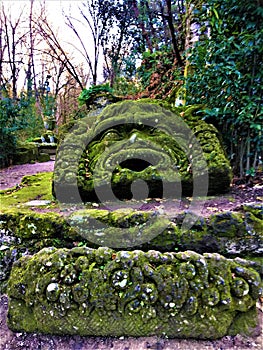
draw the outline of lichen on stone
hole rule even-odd
[[[97,118],[92,120],[88,117],[81,120],[59,146],[54,175],[54,193],[61,202],[80,200],[74,197],[74,186],[78,187],[81,199],[88,202],[98,200],[98,187],[104,198],[113,196],[108,189],[110,183],[115,196],[120,199],[133,199],[132,183],[139,179],[147,183],[149,197],[177,196],[174,189],[181,183],[183,194],[192,193],[194,179],[204,176],[204,168],[208,167],[209,179],[209,193],[225,193],[229,188],[231,177],[231,168],[218,137],[218,132],[215,127],[206,123],[202,120],[192,120],[190,110],[195,111],[193,107],[184,112],[184,119],[180,109],[165,109],[155,101],[124,101],[106,107]],[[68,193],[68,197],[64,193]]]
[[[261,214],[263,205],[243,205],[243,209],[237,212],[228,212],[213,214],[206,218],[201,218],[186,232],[182,232],[181,227],[185,214],[181,213],[173,217],[168,218],[152,211],[137,210],[130,208],[124,208],[111,211],[106,209],[89,209],[77,211],[65,218],[55,213],[35,213],[31,211],[19,212],[13,209],[4,211],[0,216],[0,289],[4,290],[13,264],[21,255],[33,254],[45,247],[54,246],[58,248],[66,247],[71,248],[77,244],[83,244],[93,248],[106,244],[110,247],[116,247],[116,241],[119,249],[130,246],[134,249],[140,249],[146,251],[154,249],[163,253],[176,251],[193,250],[199,253],[213,252],[222,254],[230,258],[241,257],[263,276],[262,263],[262,231],[263,219]],[[194,274],[191,265],[186,264],[180,268],[189,275]]]
[[[202,339],[214,339],[229,334],[243,333],[243,319],[246,324],[248,313],[252,323],[256,322],[255,304],[260,292],[260,277],[253,269],[241,265],[235,260],[227,259],[218,254],[207,254],[201,255],[192,251],[177,253],[162,253],[152,250],[145,253],[141,251],[115,251],[105,246],[97,249],[85,248],[59,249],[47,248],[32,256],[24,256],[14,264],[8,285],[9,306],[8,317],[8,326],[15,331],[39,332],[57,334],[102,335],[121,336],[125,335],[134,336],[165,335],[169,337],[192,337]],[[238,317],[238,326],[232,327]]]

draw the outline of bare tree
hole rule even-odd
[[[80,49],[78,49],[76,45],[74,45],[75,49],[79,51],[87,63],[91,73],[93,86],[97,84],[98,76],[98,68],[102,43],[107,41],[109,37],[109,33],[113,26],[114,6],[114,1],[104,0],[88,0],[83,2],[79,8],[81,19],[75,18],[73,16],[65,14],[66,23],[73,31],[80,45]],[[88,38],[91,38],[92,46],[90,42]],[[81,28],[77,27],[81,25]]]
[[[66,123],[72,119],[77,118],[79,113],[81,110],[78,103],[78,97],[81,92],[80,88],[73,77],[67,73],[65,81],[67,83],[63,85],[60,90],[57,98],[58,102],[57,117],[57,123],[60,125]],[[83,110],[85,107],[83,105]]]
[[[179,66],[183,66],[183,63],[179,49],[177,40],[176,38],[174,25],[173,20],[172,7],[171,0],[166,0],[167,12],[167,19],[170,31],[172,43],[172,47],[174,52]]]
[[[4,26],[4,21],[2,16],[0,16],[0,98],[1,98],[3,86],[4,84],[3,67],[4,54],[6,49],[6,44],[4,41],[4,31],[3,24]],[[2,7],[1,10],[2,12]]]
[[[36,34],[34,27],[33,18],[33,10],[34,0],[30,0],[29,22],[29,45],[28,62],[28,66],[26,74],[27,88],[27,93],[29,98],[30,96],[31,98],[33,87],[35,92],[37,91],[36,76],[34,60],[34,50],[35,46]]]
[[[39,33],[46,43],[47,47],[40,50],[44,55],[49,56],[51,60],[55,62],[59,62],[60,66],[68,72],[76,81],[79,85],[81,89],[85,89],[85,85],[83,85],[83,80],[80,76],[75,64],[74,65],[72,57],[64,47],[63,42],[59,38],[57,34],[50,24],[46,16],[43,12],[41,19],[41,21],[35,22]]]
[[[23,30],[21,31],[23,19],[22,15],[23,13],[23,9],[21,9],[16,18],[12,18],[12,14],[6,10],[2,2],[1,13],[1,79],[3,83],[3,72],[6,71],[8,75],[5,79],[6,81],[11,84],[12,98],[15,99],[17,98],[17,83],[18,77],[23,63],[23,51],[28,33],[28,31]],[[7,67],[4,70],[4,65]]]
[[[144,21],[141,18],[140,13],[140,9],[139,9],[137,0],[132,0],[133,12],[137,21],[138,24],[141,30],[142,36],[145,41],[147,45],[148,50],[152,53],[153,51],[153,47],[151,37],[149,34],[148,30],[146,29]]]

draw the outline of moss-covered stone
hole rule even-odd
[[[261,204],[245,204],[239,211],[214,214],[207,218],[201,218],[187,231],[181,227],[187,213],[182,213],[169,217],[157,209],[147,211],[128,208],[109,210],[97,204],[100,209],[84,209],[64,218],[58,213],[35,213],[25,208],[25,202],[37,198],[52,199],[50,191],[50,174],[41,174],[24,178],[20,186],[0,193],[3,211],[0,215],[0,292],[5,291],[8,282],[9,307],[8,318],[9,327],[16,331],[87,335],[135,336],[164,335],[170,337],[193,337],[203,339],[215,339],[224,335],[249,334],[257,324],[256,301],[261,291],[262,257],[263,210]],[[116,117],[112,114],[117,109],[106,108],[96,124],[96,117],[81,121],[76,128],[72,139],[68,138],[61,151],[56,168],[56,176],[61,176],[67,185],[65,197],[70,203],[76,192],[76,181],[84,194],[83,199],[93,199],[93,169],[99,165],[103,171],[105,165],[114,160],[114,151],[111,159],[106,157],[107,147],[125,138],[138,143],[135,152],[131,146],[129,151],[136,160],[147,153],[147,158],[154,157],[165,171],[160,173],[157,167],[139,162],[131,163],[130,159],[114,169],[112,176],[113,187],[118,195],[127,194],[133,181],[143,179],[149,185],[151,197],[160,196],[161,180],[177,184],[178,176],[171,170],[174,164],[180,169],[183,190],[191,188],[193,180],[191,171],[183,171],[188,161],[177,143],[167,138],[165,124],[155,122],[157,127],[149,128],[147,124],[152,123],[156,110],[151,101],[150,113],[144,116],[146,127],[141,123],[140,108],[135,107],[132,126],[126,124],[126,103],[118,105]],[[218,191],[212,186],[220,181],[221,190],[228,188],[231,175],[223,153],[216,151],[219,144],[217,130],[198,120],[198,107],[176,109],[187,122],[200,143],[208,165],[211,192]],[[83,152],[88,136],[92,132],[94,137]],[[151,145],[157,140],[157,147],[141,147],[145,141]],[[134,250],[122,251],[125,246]],[[116,155],[123,151],[116,147]],[[104,190],[103,180],[99,189]]]
[[[36,143],[40,145],[44,143],[46,144],[48,143],[53,145],[53,147],[55,143],[56,145],[58,141],[57,136],[57,135],[53,134],[55,133],[51,131],[47,131],[40,136],[42,137],[37,137],[32,139],[32,142]],[[53,142],[50,141],[52,140]]]
[[[249,322],[253,327],[256,323],[255,304],[260,291],[260,277],[254,270],[239,264],[237,260],[229,260],[217,254],[208,254],[200,255],[191,251],[176,253],[161,253],[157,251],[116,251],[101,247],[95,251],[89,248],[58,249],[52,248],[44,249],[33,256],[23,257],[14,264],[8,285],[9,306],[8,317],[8,326],[15,331],[40,332],[62,334],[129,336],[165,335],[169,337],[187,337],[205,339],[214,339],[229,334],[244,334],[249,330],[242,326]]]
[[[105,245],[105,246],[121,248],[134,247],[146,242],[150,242],[154,237],[163,232],[165,228],[169,225],[169,221],[167,218],[158,216],[153,212],[138,211],[130,209],[126,210],[122,209],[114,211],[89,209],[81,211],[75,213],[68,218],[68,222],[77,230],[78,234],[90,243],[99,246]]]
[[[16,152],[13,158],[13,164],[22,164],[29,163],[32,161],[37,161],[38,157],[38,145],[32,142],[25,142],[19,144],[16,150]]]
[[[57,144],[55,143],[41,143],[43,144],[38,144],[38,149],[39,153],[38,158],[39,160],[40,154],[54,155],[56,154]]]
[[[13,263],[23,255],[33,254],[45,247],[53,246],[58,247],[73,247],[76,235],[72,235],[72,231],[65,221],[58,214],[52,213],[43,214],[23,212],[19,212],[10,210],[0,214],[0,292],[4,292],[6,288],[7,283]]]
[[[50,160],[50,155],[46,153],[39,153],[38,158],[38,162],[46,162]]]
[[[191,250],[201,253],[211,252],[223,254],[227,257],[241,257],[250,261],[250,266],[263,276],[262,245],[262,217],[257,217],[255,223],[251,213],[253,206],[249,205],[249,213],[245,210],[237,213],[214,214],[209,217],[198,220],[192,228],[187,231],[182,231],[181,227],[185,214],[180,214],[168,220],[154,212],[138,211],[129,208],[113,211],[102,209],[90,209],[78,211],[66,218],[54,213],[35,213],[31,211],[19,212],[12,210],[6,211],[0,215],[1,232],[0,237],[0,288],[4,290],[13,263],[22,255],[35,253],[45,247],[54,246],[59,248],[66,247],[70,248],[80,244],[95,248],[100,246],[104,243],[111,247],[130,247],[147,251],[153,249],[163,252],[169,252]],[[233,222],[237,224],[237,229],[233,228]]]
[[[140,101],[126,101],[107,106],[96,119],[84,118],[78,124],[65,138],[58,151],[54,177],[55,189],[54,193],[59,198],[70,203],[74,198],[74,186],[79,188],[81,198],[85,201],[92,201],[97,200],[98,188],[105,198],[112,195],[110,191],[107,195],[107,187],[109,181],[114,194],[121,199],[132,199],[131,184],[140,178],[147,183],[149,191],[149,197],[173,196],[180,183],[184,194],[192,193],[194,179],[199,179],[201,184],[207,166],[209,177],[209,193],[222,193],[228,190],[231,178],[231,168],[218,137],[218,132],[215,127],[195,118],[191,118],[194,108],[190,107],[191,113],[185,109],[183,120],[181,109],[165,109],[156,103]],[[96,192],[94,186],[94,177],[96,177]],[[69,194],[67,199],[65,193]]]
[[[57,138],[52,136],[55,141],[51,143],[49,140],[48,133],[41,137],[43,137],[45,141],[43,142],[40,138],[36,138],[31,141],[33,142],[19,142],[14,155],[13,160],[13,164],[24,164],[32,162],[45,162],[50,160],[50,154],[56,154],[57,143]]]
[[[112,211],[104,209],[91,209],[79,211],[72,214],[68,219],[69,223],[74,227],[77,227],[78,234],[90,242],[100,245],[106,244],[111,247],[120,247],[123,239],[123,247],[133,247],[144,250],[153,249],[159,250],[163,252],[170,251],[194,250],[199,253],[212,252],[217,252],[228,257],[260,257],[262,254],[262,248],[263,241],[262,232],[263,218],[252,217],[251,212],[247,212],[245,207],[239,212],[228,212],[213,214],[209,217],[205,218],[201,218],[187,231],[182,230],[182,223],[186,214],[182,213],[168,219],[164,216],[152,211],[145,212],[131,209],[127,210]],[[125,229],[125,236],[123,230],[119,233],[118,228]],[[151,230],[147,230],[149,221]],[[156,221],[151,219],[156,217]],[[139,237],[138,241],[135,237]]]

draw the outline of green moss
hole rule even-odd
[[[38,162],[46,162],[50,160],[50,155],[45,153],[40,153],[38,156]]]
[[[105,245],[111,247],[115,247],[119,248],[124,247],[132,247],[137,246],[143,242],[149,242],[169,225],[169,221],[164,217],[158,217],[152,212],[137,211],[130,209],[122,209],[111,212],[107,210],[88,209],[76,212],[69,217],[68,220],[71,226],[76,228],[76,230],[81,237],[90,244],[97,246]]]
[[[15,232],[16,236],[24,239],[29,238],[37,237],[39,238],[54,237],[58,236],[59,232],[59,225],[63,226],[63,221],[58,214],[53,213],[49,213],[40,215],[36,213],[31,214],[22,216],[19,221]]]
[[[9,304],[8,317],[9,327],[15,331],[24,331],[63,334],[114,336],[128,335],[133,336],[165,335],[169,337],[186,337],[206,339],[214,339],[229,334],[246,334],[247,330],[243,324],[256,325],[255,305],[259,291],[259,276],[251,269],[239,265],[236,261],[227,259],[217,254],[200,255],[191,251],[161,254],[157,251],[117,251],[102,247],[97,250],[86,248],[60,249],[48,248],[31,257],[23,257],[14,264],[8,287]],[[199,293],[195,288],[199,285]]]
[[[41,214],[28,211],[23,212],[12,209],[0,215],[0,225],[1,231],[0,244],[1,248],[0,255],[0,291],[5,292],[6,285],[13,263],[23,255],[33,254],[45,247],[53,246],[56,247],[73,247],[75,239],[81,239],[81,237],[77,237],[75,232],[68,226],[64,219],[57,214],[53,213],[45,213]]]
[[[219,235],[223,237],[233,238],[236,237],[242,236],[246,232],[246,228],[244,224],[244,219],[242,214],[238,213],[229,212],[225,212],[221,214],[212,215],[210,218],[209,223],[209,230],[211,227],[211,231],[212,231],[214,235]]]
[[[258,272],[262,272],[262,262],[260,258],[262,237],[262,205],[246,205],[237,213],[220,213],[199,220],[186,232],[182,232],[181,227],[185,212],[169,220],[153,211],[133,210],[129,208],[111,211],[102,209],[77,211],[67,220],[54,213],[38,214],[26,209],[25,202],[37,198],[52,200],[50,181],[52,174],[41,174],[24,178],[20,187],[1,192],[3,214],[1,214],[0,289],[4,290],[12,267],[8,290],[10,300],[8,324],[15,331],[43,332],[63,334],[129,336],[165,335],[172,337],[190,337],[213,339],[229,334],[249,333],[256,323],[255,305],[262,284]],[[130,138],[134,136],[144,142],[158,140],[160,147],[170,154],[173,164],[184,170],[188,163],[175,141],[167,139],[165,125],[160,124],[159,130],[140,125],[139,112],[135,109],[133,126],[122,125],[118,128],[112,128],[112,114],[115,109],[106,109],[96,127],[91,120],[81,122],[75,133],[85,143],[87,129],[93,125],[95,130],[93,134],[101,137],[90,144],[80,163],[78,176],[79,186],[90,194],[92,190],[92,175],[93,167],[110,145],[124,136]],[[189,123],[203,147],[209,166],[209,176],[217,186],[217,176],[222,177],[221,183],[227,188],[231,175],[217,139],[217,132],[214,128],[198,122],[198,108],[194,106],[188,109],[177,110]],[[135,178],[151,181],[152,188],[158,188],[159,173],[153,165],[135,172],[128,168],[116,167],[111,183],[117,187],[123,184],[125,192]],[[73,153],[78,160],[82,153],[81,147],[75,147],[74,140],[69,141],[59,157],[55,173],[70,184],[75,182],[74,162],[66,156]],[[169,170],[171,165],[157,148],[152,147],[150,154],[155,156],[166,170],[165,175],[168,182],[177,180]],[[90,249],[106,243],[113,248],[117,241],[118,249],[131,246],[135,251],[114,251],[110,248]],[[187,171],[182,170],[184,186],[191,184],[192,178]],[[224,253],[228,257],[242,256],[253,261],[238,258],[234,260],[210,252]],[[151,106],[145,120],[150,122],[155,108]],[[118,108],[123,112],[122,117],[125,125],[125,104],[119,104]],[[147,149],[138,147],[137,156],[141,158]],[[105,157],[100,166],[103,172],[106,162],[112,160]],[[89,246],[89,248],[73,247],[79,244]],[[48,248],[54,246],[74,249],[62,249]],[[86,156],[90,161],[87,174]],[[27,253],[35,256],[25,256],[16,260]],[[105,125],[111,125],[111,129],[105,129]]]
[[[255,333],[255,326],[256,328],[258,322],[257,321],[258,316],[257,315],[257,308],[253,305],[245,314],[239,311],[233,321],[229,330],[229,335],[234,335],[238,334],[240,328],[241,329],[242,329],[245,334],[249,336],[253,336]]]
[[[113,211],[102,209],[90,209],[74,212],[71,216],[64,218],[58,214],[50,212],[44,213],[37,213],[30,210],[18,210],[14,206],[10,209],[6,208],[0,216],[1,231],[0,244],[1,248],[0,261],[0,286],[5,287],[13,262],[23,254],[34,253],[45,247],[51,246],[60,247],[72,247],[76,245],[85,245],[95,248],[106,244],[111,247],[130,247],[147,251],[153,249],[163,252],[169,252],[189,250],[193,250],[199,253],[216,252],[229,257],[242,257],[253,262],[251,267],[263,276],[262,267],[261,249],[262,243],[262,221],[251,213],[252,205],[249,212],[243,211],[235,213],[230,212],[214,214],[207,218],[198,220],[188,231],[182,233],[181,226],[186,213],[179,214],[173,218],[168,219],[154,211],[135,210],[130,208],[125,208]],[[35,179],[30,177],[27,181],[28,184]]]
[[[55,171],[54,178],[61,192],[67,192],[74,181],[76,172],[80,194],[83,200],[88,202],[98,200],[94,189],[92,179],[96,171],[96,186],[105,194],[107,182],[111,182],[114,194],[119,198],[132,199],[131,184],[136,180],[140,179],[146,181],[149,187],[149,197],[160,197],[162,192],[160,181],[170,188],[165,195],[173,195],[171,189],[182,182],[183,194],[191,193],[193,185],[193,177],[202,179],[205,162],[207,162],[209,177],[209,193],[216,193],[227,192],[231,179],[231,168],[218,137],[218,131],[212,126],[197,118],[199,106],[194,106],[184,109],[169,108],[162,102],[141,100],[143,101],[124,101],[106,107],[96,119],[91,122],[89,117],[83,119],[61,146]],[[190,146],[184,136],[191,130],[203,150],[189,155]],[[69,147],[71,156],[75,155],[80,160],[79,165],[69,161]],[[87,146],[86,150],[76,147],[80,142],[80,134]],[[147,158],[149,162],[148,166],[139,160]],[[194,172],[190,165],[193,156]],[[122,158],[125,162],[118,162]],[[136,163],[131,161],[137,159]]]
[[[261,220],[263,220],[263,207],[261,203],[247,203],[242,205],[243,209],[244,210],[251,213],[256,217]]]
[[[19,144],[16,150],[16,153],[14,157],[13,162],[15,164],[22,164],[29,163],[32,161],[36,161],[38,157],[38,145],[32,142],[24,142]]]
[[[47,173],[41,173],[34,175],[24,176],[20,185],[16,187],[6,190],[0,191],[0,195],[1,209],[2,212],[8,209],[16,208],[28,209],[24,204],[34,199],[51,200],[53,199],[52,192],[52,172]]]

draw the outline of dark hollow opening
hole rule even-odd
[[[124,168],[137,172],[138,172],[142,171],[152,164],[150,162],[141,159],[135,158],[131,158],[133,159],[128,159],[120,163],[120,165],[124,170]]]
[[[132,183],[119,183],[112,187],[113,192],[116,197],[120,200],[131,200],[132,198],[137,199],[144,199],[148,197],[155,198],[162,198],[163,194],[163,187],[162,180],[158,179],[146,181],[148,187],[147,196],[144,192],[138,193],[134,196],[132,189]],[[122,169],[128,169],[135,172],[140,172],[152,165],[149,161],[137,158],[131,158],[127,159],[119,164]]]
[[[129,200],[133,199],[142,200],[148,198],[163,198],[163,185],[162,180],[152,180],[150,181],[146,181],[146,183],[148,187],[148,195],[145,196],[145,194],[143,190],[142,193],[137,193],[134,198],[134,196],[133,192],[132,191],[132,183],[126,184],[119,183],[118,185],[112,187],[112,190],[115,196],[120,200]]]

